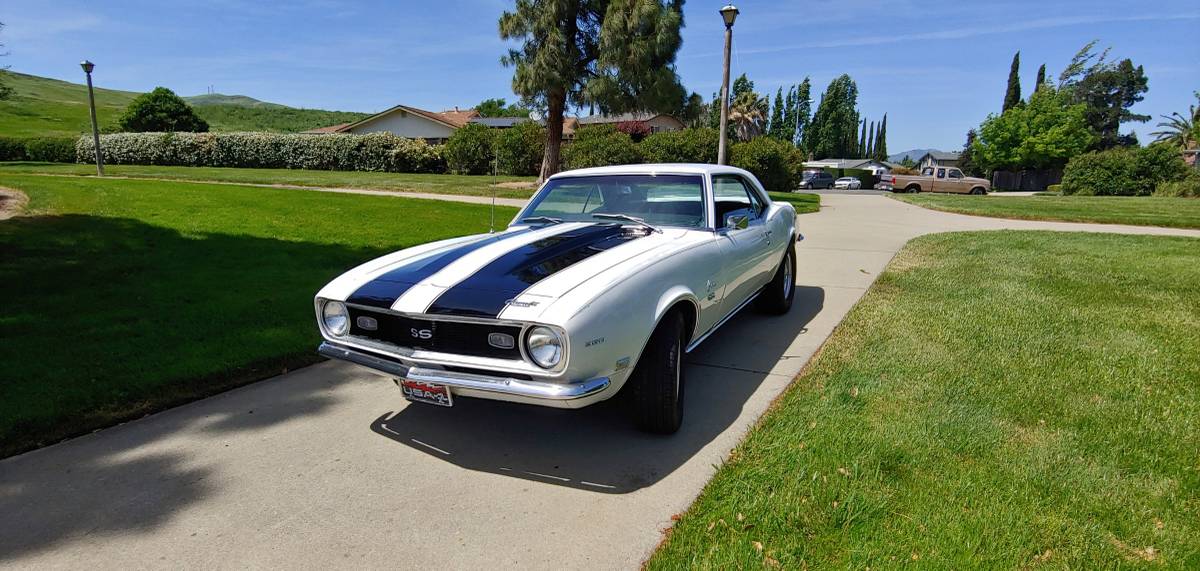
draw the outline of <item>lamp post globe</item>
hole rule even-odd
[[[95,66],[95,64],[87,60],[83,60],[80,65],[84,72],[88,74],[92,73]]]
[[[736,7],[730,4],[720,9],[720,12],[727,28],[731,28],[733,26],[739,11]]]

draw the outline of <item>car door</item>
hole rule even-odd
[[[935,175],[931,183],[931,190],[934,192],[948,192],[948,184],[946,179],[947,173],[947,169],[944,167],[937,167],[935,171]]]
[[[947,178],[947,192],[964,193],[969,193],[969,186],[964,181],[963,175],[959,169],[952,168],[948,169]]]
[[[724,292],[722,314],[733,310],[764,285],[770,278],[766,276],[772,239],[786,239],[786,237],[773,237],[764,217],[766,213],[763,201],[739,175],[713,175],[712,180],[716,233],[722,254],[721,270],[718,276]]]

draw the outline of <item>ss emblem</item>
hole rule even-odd
[[[414,338],[426,340],[431,339],[433,335],[431,330],[427,329],[423,329],[411,328],[410,331],[412,337]]]

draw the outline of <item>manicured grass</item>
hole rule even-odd
[[[919,194],[896,194],[894,198],[923,207],[950,212],[984,216],[1019,219],[1106,223],[1187,228],[1200,228],[1200,200],[1184,198],[1146,197],[1043,196],[1015,197]]]
[[[490,196],[494,193],[500,198],[527,198],[533,194],[533,189],[496,187],[495,183],[534,182],[533,178],[526,177],[458,175],[271,169],[161,166],[107,165],[104,170],[108,176],[136,178],[169,179],[175,180],[326,187],[340,187],[463,195]],[[29,162],[0,162],[0,176],[10,173],[26,173],[95,176],[95,166],[85,164],[37,163]]]
[[[436,239],[488,231],[489,207],[482,205],[253,187],[71,177],[22,176],[0,173],[0,185],[22,190],[31,198],[27,215],[0,222],[0,340],[0,457],[277,373],[315,360],[316,332],[311,298],[324,283],[348,268],[387,252]],[[516,214],[513,208],[496,208],[502,221]]]
[[[772,192],[768,193],[773,201],[788,202],[793,205],[797,214],[801,214],[820,211],[820,195],[808,193]]]
[[[647,565],[652,569],[850,568],[1113,568],[1136,566],[1200,569],[1200,302],[1200,239],[1035,232],[991,232],[927,236],[913,241],[897,257],[803,373],[732,454]]]

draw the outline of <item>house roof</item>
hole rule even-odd
[[[631,121],[647,121],[660,116],[674,117],[663,113],[643,112],[633,112],[614,115],[593,115],[579,118],[578,122],[582,125],[617,123]]]
[[[954,151],[950,152],[938,151],[930,151],[921,157],[922,161],[927,155],[935,160],[958,160],[960,157],[960,152]]]
[[[353,123],[344,125],[335,131],[328,132],[344,132],[365,124],[373,122],[381,118],[400,111],[419,116],[454,129],[462,127],[473,117],[478,116],[478,112],[473,109],[467,110],[454,110],[439,112],[435,112],[404,105],[397,105]]]
[[[512,127],[519,123],[532,121],[526,117],[474,117],[469,120],[470,123],[475,123],[482,124],[488,127],[495,128],[507,128]],[[539,121],[539,123],[544,123],[544,121]]]
[[[346,127],[350,125],[348,122],[334,125],[307,130],[300,133],[305,134],[318,134],[335,133],[339,132]]]
[[[803,164],[806,166],[828,166],[832,168],[849,169],[861,168],[868,165],[875,165],[889,167],[891,166],[886,163],[869,159],[852,159],[828,158],[815,161],[808,161]]]

